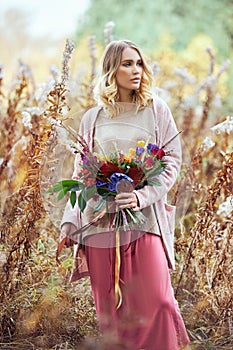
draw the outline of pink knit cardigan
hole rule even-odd
[[[156,96],[153,99],[153,104],[155,124],[156,143],[160,148],[167,144],[164,149],[171,152],[164,159],[167,165],[165,170],[160,174],[159,179],[161,186],[146,186],[141,189],[135,191],[139,201],[141,210],[149,205],[153,205],[156,215],[169,267],[175,270],[174,247],[175,209],[175,207],[167,203],[167,194],[174,184],[177,178],[180,169],[181,161],[181,149],[179,137],[175,137],[171,142],[169,142],[178,132],[173,118],[169,108],[165,102],[160,97]],[[91,150],[93,145],[93,133],[96,119],[101,108],[98,106],[88,110],[84,115],[81,122],[79,132],[85,139]],[[73,209],[68,200],[61,223],[61,227],[65,223],[69,222],[76,226],[78,230],[81,226],[80,216],[81,214],[77,204]],[[73,271],[72,281],[89,273],[83,272]],[[78,165],[78,157],[75,162],[74,176],[72,177],[76,178]],[[80,255],[84,256],[82,251]],[[76,248],[76,253],[79,251]]]

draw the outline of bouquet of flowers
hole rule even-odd
[[[84,139],[79,137],[79,142],[72,145],[75,153],[79,153],[81,157],[80,167],[81,169],[78,176],[79,180],[63,180],[53,185],[53,188],[46,192],[58,192],[57,200],[61,200],[69,191],[71,204],[73,208],[77,202],[82,213],[85,209],[88,201],[97,194],[99,195],[99,201],[93,210],[97,214],[105,205],[105,213],[109,215],[109,198],[115,196],[120,192],[130,192],[141,188],[146,185],[155,186],[153,185],[161,186],[160,182],[156,177],[165,169],[166,164],[163,160],[165,153],[162,147],[161,149],[156,145],[143,140],[138,141],[134,148],[130,148],[125,155],[114,145],[115,150],[111,153],[107,155],[99,143],[101,153],[91,152]],[[130,208],[121,210],[117,210],[114,217],[112,225],[117,231],[120,227],[124,230],[129,229],[131,222],[135,224],[144,224],[145,218],[141,211],[137,212]],[[78,197],[75,192],[79,192]]]
[[[134,148],[130,148],[126,154],[122,153],[114,144],[114,151],[109,154],[105,153],[100,143],[97,143],[102,153],[91,152],[85,140],[80,136],[78,136],[77,143],[73,144],[74,152],[80,154],[80,167],[79,180],[63,180],[55,184],[46,192],[58,192],[57,200],[61,200],[69,191],[70,195],[70,201],[73,207],[77,203],[82,213],[85,209],[88,201],[96,195],[99,195],[97,203],[93,210],[97,215],[90,224],[100,219],[105,215],[109,217],[109,206],[115,202],[110,200],[115,197],[119,192],[130,192],[142,188],[146,185],[153,186],[161,186],[157,176],[162,173],[166,167],[166,162],[162,159],[166,154],[163,148],[178,135],[175,135],[167,144],[160,148],[157,145],[144,140],[138,141]],[[120,209],[116,207],[114,218],[111,224],[116,232],[116,250],[115,273],[115,296],[117,309],[120,307],[122,300],[122,293],[119,285],[120,281],[119,271],[120,273],[120,230],[128,230],[131,224],[143,224],[146,219],[141,211],[134,211],[132,208]],[[86,227],[82,227],[76,231],[76,233],[84,231]]]

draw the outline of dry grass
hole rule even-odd
[[[58,224],[63,208],[51,197],[45,197],[44,192],[54,181],[71,175],[73,158],[66,150],[64,133],[69,126],[77,130],[83,109],[94,104],[91,85],[96,73],[96,56],[94,39],[89,42],[92,65],[89,76],[81,83],[77,94],[69,90],[68,75],[68,64],[73,48],[67,41],[60,82],[56,71],[42,87],[36,87],[29,67],[20,62],[19,71],[10,91],[5,91],[4,80],[0,78],[0,97],[3,107],[0,112],[1,121],[0,148],[1,163],[0,168],[1,212],[0,273],[1,277],[0,294],[0,349],[77,349],[103,349],[105,340],[97,340],[98,333],[92,297],[88,280],[82,281],[72,287],[68,281],[72,263],[71,251],[67,250],[63,253],[61,266],[56,266],[55,259],[56,240],[59,234]],[[181,78],[179,91],[175,91],[173,87],[166,92],[174,94],[170,104],[175,113],[179,128],[183,129],[184,155],[184,163],[180,178],[170,200],[178,205],[178,214],[176,232],[176,248],[177,270],[172,275],[175,292],[195,349],[232,349],[233,344],[232,333],[233,322],[232,315],[232,255],[232,234],[233,230],[232,211],[219,213],[220,205],[233,195],[233,158],[232,123],[229,119],[229,129],[219,127],[217,134],[209,127],[224,120],[214,102],[218,93],[218,80],[228,65],[223,64],[218,70],[214,69],[215,59],[209,48],[210,66],[206,79],[200,82],[194,82],[192,92],[186,94],[187,79]],[[206,136],[210,137],[214,143],[211,148],[203,141]],[[61,123],[66,126],[62,130],[57,126]]]

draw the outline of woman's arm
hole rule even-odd
[[[147,207],[164,197],[169,191],[173,186],[176,180],[181,166],[182,156],[180,140],[178,135],[174,140],[167,144],[164,148],[165,152],[169,152],[169,155],[163,157],[164,162],[166,162],[166,167],[164,171],[158,176],[158,179],[162,186],[146,186],[141,189],[134,191],[137,196],[139,204],[140,209]],[[155,105],[157,116],[158,127],[157,144],[160,148],[162,147],[178,133],[173,117],[168,107],[165,102],[158,98]]]

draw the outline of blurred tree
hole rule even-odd
[[[112,20],[115,24],[114,39],[128,38],[136,42],[149,51],[155,48],[161,35],[165,33],[171,33],[175,38],[173,46],[174,50],[180,50],[186,47],[190,40],[197,34],[202,33],[206,34],[212,38],[220,53],[224,56],[228,55],[230,50],[233,46],[233,4],[232,0],[212,0],[210,3],[205,0],[196,0],[195,3],[191,0],[182,1],[178,0],[163,0],[159,1],[149,0],[138,1],[132,0],[92,0],[91,5],[84,18],[77,33],[78,38],[84,34],[95,35],[100,42],[104,40],[103,32],[105,24]]]

